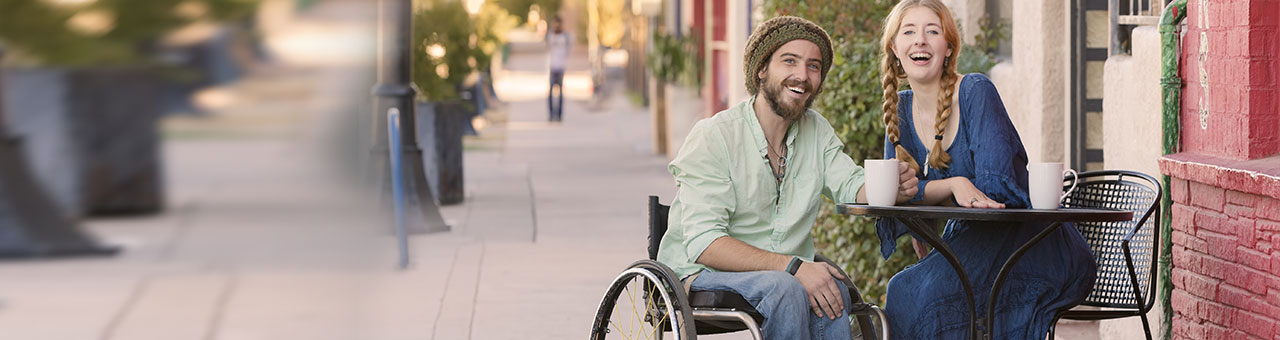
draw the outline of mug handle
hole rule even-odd
[[[1069,172],[1072,178],[1071,187],[1060,197],[1059,201],[1061,202],[1074,191],[1078,182],[1078,173],[1074,170],[1069,168],[1064,170],[1063,174],[1064,178]]]

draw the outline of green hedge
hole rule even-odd
[[[99,0],[77,4],[60,4],[46,0],[0,0],[0,44],[6,47],[10,53],[7,61],[22,64],[50,66],[94,66],[133,65],[154,63],[155,46],[164,35],[197,21],[232,22],[246,18],[257,8],[259,0]],[[86,15],[97,19],[76,21],[77,15]],[[76,22],[94,22],[91,26],[75,25]]]
[[[764,10],[767,16],[790,15],[806,18],[827,29],[834,42],[834,61],[825,81],[822,93],[812,107],[828,119],[845,145],[845,152],[860,165],[865,159],[883,158],[884,129],[881,119],[882,92],[879,67],[880,53],[879,42],[883,20],[897,2],[884,0],[766,0]],[[883,303],[888,281],[894,274],[916,261],[908,237],[898,239],[898,251],[887,260],[882,260],[872,220],[866,218],[835,215],[832,210],[834,203],[828,202],[822,208],[814,230],[815,241],[820,253],[841,264],[859,286],[866,300],[879,304]],[[965,47],[958,63],[961,73],[986,72],[996,63],[988,48]],[[981,37],[999,37],[1007,31],[1004,25],[982,29]]]

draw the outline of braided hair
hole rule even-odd
[[[901,80],[907,76],[893,50],[894,41],[907,10],[918,6],[932,9],[939,17],[943,26],[943,36],[952,52],[944,58],[937,107],[935,129],[937,136],[942,136],[952,115],[952,104],[955,93],[955,85],[959,78],[956,62],[960,52],[961,46],[958,28],[949,9],[938,0],[904,0],[896,5],[886,18],[882,38],[881,79],[883,90],[883,102],[882,106],[883,118],[886,128],[886,135],[894,146],[896,158],[907,163],[913,170],[920,171],[915,159],[900,144],[898,105],[900,100],[897,91]],[[946,152],[941,138],[935,138],[929,154],[928,165],[940,169],[949,168],[950,156]]]

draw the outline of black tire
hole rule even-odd
[[[593,320],[591,340],[616,339],[662,339],[664,329],[671,330],[674,339],[683,340],[696,338],[696,331],[687,316],[692,315],[683,287],[666,266],[651,260],[644,260],[634,263],[614,279],[605,294]],[[626,308],[642,305],[642,308]],[[621,304],[624,308],[614,308]]]

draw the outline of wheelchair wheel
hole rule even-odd
[[[688,305],[679,302],[687,299],[683,293],[683,288],[666,267],[652,261],[645,260],[637,262],[616,277],[606,292],[593,321],[591,340],[614,339],[664,339],[664,331],[670,331],[673,339],[692,339],[696,336],[692,324],[686,321],[686,315],[691,315]]]
[[[886,329],[887,325],[884,316],[877,306],[865,304],[859,289],[850,278],[852,277],[844,271],[840,266],[833,261],[820,254],[815,254],[815,261],[820,262],[825,262],[838,270],[845,278],[842,282],[848,287],[854,309],[853,313],[851,313],[851,330],[853,339],[887,339]]]

